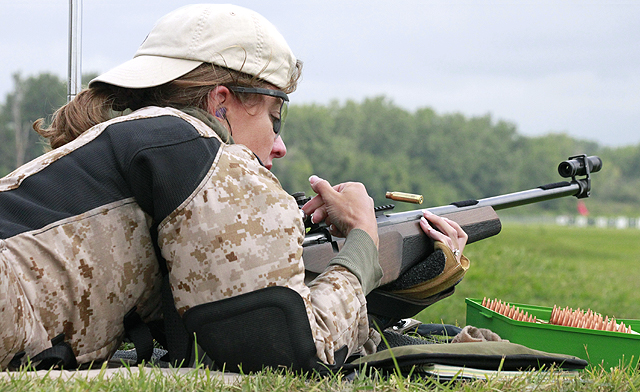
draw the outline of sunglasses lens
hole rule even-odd
[[[282,123],[284,123],[286,119],[288,112],[289,101],[284,101],[281,110],[281,119]]]
[[[273,129],[275,134],[278,135],[281,133],[288,113],[288,101],[283,101],[283,105],[281,106],[280,115],[280,119],[274,121],[273,124]]]
[[[286,93],[281,91],[263,88],[258,88],[238,86],[229,86],[228,88],[235,93],[250,94],[260,94],[278,98],[282,100],[282,104],[280,110],[280,119],[273,119],[273,130],[277,137],[284,127],[284,123],[288,113],[288,109],[289,99]]]
[[[284,101],[281,110],[281,116],[280,120],[279,129],[278,133],[281,132],[284,127],[285,122],[287,117],[288,111],[289,102],[288,101]]]

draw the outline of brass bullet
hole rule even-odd
[[[402,201],[417,204],[423,204],[423,196],[421,195],[407,193],[401,192],[386,192],[386,198],[398,201]]]

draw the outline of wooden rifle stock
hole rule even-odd
[[[379,260],[384,273],[381,285],[397,280],[398,276],[417,263],[425,259],[434,249],[432,240],[426,236],[420,226],[419,221],[423,210],[415,211],[415,219],[380,225],[386,221],[379,218]],[[468,244],[498,234],[501,228],[500,220],[492,207],[486,206],[463,211],[440,214],[458,223],[469,236]],[[303,256],[305,267],[308,271],[318,274],[325,270],[331,260],[336,254],[333,243],[328,241],[323,243],[310,244],[304,247]],[[335,238],[334,241],[340,250],[345,240],[341,238]]]

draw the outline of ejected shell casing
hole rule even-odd
[[[386,198],[398,201],[402,201],[417,204],[423,204],[423,197],[422,195],[406,193],[402,192],[386,192]]]

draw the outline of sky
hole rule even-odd
[[[640,1],[569,1],[454,1],[404,0],[384,1],[314,0],[308,1],[262,0],[236,0],[235,4],[255,10],[272,22],[287,40],[296,56],[304,61],[303,78],[298,90],[291,95],[292,103],[327,103],[335,99],[341,102],[384,95],[395,104],[409,111],[429,106],[441,114],[458,112],[468,116],[491,115],[494,120],[503,120],[515,124],[520,134],[534,136],[555,132],[613,147],[640,144]],[[48,71],[67,79],[69,0],[0,0],[0,104],[13,88],[12,74],[19,72],[24,77]],[[169,0],[82,0],[82,72],[103,72],[129,59],[159,18],[180,6],[199,1]]]

